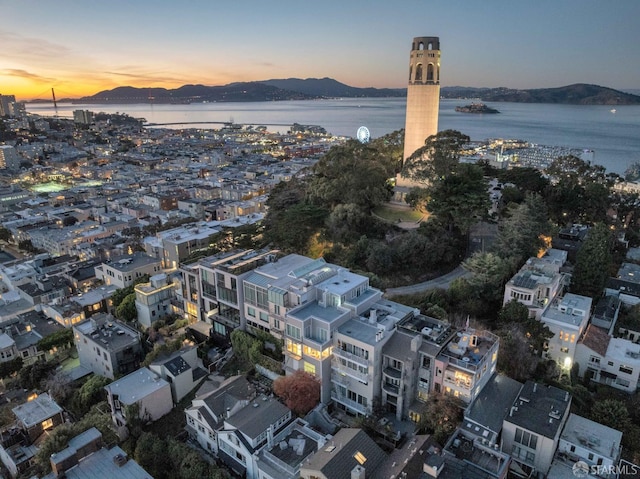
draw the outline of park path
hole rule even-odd
[[[390,297],[400,295],[405,295],[422,293],[432,289],[448,289],[452,281],[458,278],[464,277],[468,277],[472,274],[466,270],[461,266],[459,266],[452,271],[442,276],[424,282],[400,287],[392,288],[387,289],[384,293],[386,297]]]

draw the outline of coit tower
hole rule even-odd
[[[409,78],[407,93],[404,151],[403,159],[407,159],[419,148],[424,146],[426,138],[438,132],[438,123],[440,88],[439,82],[440,78],[440,50],[439,37],[415,37],[413,41],[410,55]]]

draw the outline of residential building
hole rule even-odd
[[[0,145],[0,169],[19,170],[20,166],[20,157],[14,147],[9,145]]]
[[[608,332],[612,333],[613,328],[616,323],[622,303],[616,296],[606,296],[599,299],[594,309],[591,319],[591,324],[604,329]]]
[[[228,418],[249,404],[251,400],[255,398],[256,394],[255,388],[248,382],[245,376],[234,376],[218,382],[208,381],[201,387],[189,408],[185,409],[186,421],[186,429],[190,437],[198,442],[202,448],[216,454],[218,450],[217,431],[224,426],[224,420]]]
[[[550,359],[555,360],[563,369],[570,369],[573,364],[577,342],[583,334],[588,324],[591,312],[592,298],[569,293],[562,298],[556,298],[546,307],[539,320],[545,324],[554,335],[548,342],[548,348],[545,354]]]
[[[435,364],[436,372],[434,381],[436,390],[440,389],[443,393],[457,397],[467,404],[476,398],[489,381],[496,370],[497,358],[499,346],[499,337],[486,330],[477,330],[468,327],[457,334],[440,352],[436,358]]]
[[[0,460],[14,478],[34,464],[34,458],[38,451],[38,447],[35,443],[44,432],[64,423],[63,410],[46,392],[33,399],[12,409],[16,421],[15,424],[0,433]]]
[[[375,308],[379,304],[374,305],[366,316],[356,319],[349,319],[334,332],[331,366],[331,398],[337,407],[355,415],[366,415],[372,413],[375,400],[380,398],[382,381],[382,348],[392,336],[397,322],[401,319],[394,315],[398,310],[392,307],[398,303],[389,302],[390,307],[385,310]],[[402,312],[406,313],[412,310],[408,307]]]
[[[125,288],[134,284],[136,280],[146,275],[155,275],[162,271],[161,263],[158,259],[139,252],[133,254],[115,258],[96,267],[96,278],[101,280],[108,285],[114,285],[120,288]]]
[[[72,302],[76,303],[81,306],[84,317],[87,319],[96,314],[103,313],[108,313],[110,314],[114,312],[112,297],[115,291],[119,289],[116,285],[103,286],[103,285],[90,290],[85,293],[78,293],[78,295],[71,298]]]
[[[202,362],[197,355],[197,347],[192,343],[171,354],[166,357],[159,358],[149,365],[149,369],[161,378],[165,380],[170,384],[173,401],[176,404],[190,392],[206,377],[207,373],[202,366]]]
[[[602,473],[597,476],[608,479],[617,477],[614,471],[620,460],[622,432],[572,413],[569,417],[560,437],[556,457],[549,472],[549,477],[559,478],[568,477],[575,477],[573,466],[580,460],[591,468],[595,465]],[[562,473],[570,470],[571,476]]]
[[[624,338],[615,338],[608,335],[604,330],[593,325],[589,325],[584,336],[576,346],[575,361],[579,366],[579,376],[596,383],[604,384],[629,393],[634,393],[640,388],[640,344]]]
[[[224,420],[224,426],[217,431],[218,449],[218,457],[234,471],[251,479],[258,479],[253,457],[279,433],[292,419],[291,411],[276,399],[263,396],[255,399],[237,412]]]
[[[635,305],[640,303],[640,264],[624,262],[621,266],[615,278],[609,278],[606,284],[605,293],[608,296],[617,296],[621,302],[627,305]]]
[[[139,283],[134,287],[136,298],[135,303],[138,323],[144,328],[148,328],[155,322],[166,318],[176,313],[176,308],[171,304],[176,298],[176,290],[181,287],[179,279],[160,273],[150,277],[149,283]]]
[[[50,397],[48,393],[42,393],[34,399],[12,409],[12,411],[15,416],[18,427],[26,432],[31,441],[35,441],[44,431],[54,428],[64,422],[63,409]]]
[[[126,425],[128,420],[127,415],[131,413],[126,409],[135,405],[138,417],[146,423],[155,421],[170,412],[173,408],[172,391],[169,383],[147,368],[141,368],[109,384],[105,388],[113,422],[118,427]]]
[[[73,119],[75,124],[90,125],[94,120],[94,112],[87,110],[73,110]]]
[[[486,439],[478,437],[462,429],[458,429],[449,439],[441,455],[427,453],[424,463],[423,471],[425,474],[419,478],[453,479],[462,478],[507,479],[511,463],[511,457],[500,450],[498,444],[490,445]]]
[[[321,258],[315,260],[302,256],[293,254],[256,268],[242,280],[243,298],[243,312],[248,329],[268,331],[273,335],[284,340],[285,359],[284,368],[287,373],[302,369],[317,377],[321,383],[321,401],[326,404],[331,400],[331,350],[336,332],[349,319],[367,316],[370,309],[381,299],[382,292],[370,287],[368,278],[327,263]]]
[[[329,439],[313,429],[302,419],[297,418],[284,429],[270,440],[268,440],[267,444],[258,454],[253,456],[255,479],[298,479],[300,469],[305,461],[324,446]]]
[[[143,357],[140,334],[123,323],[106,314],[98,314],[83,322],[73,326],[75,344],[81,365],[99,375],[112,379],[117,375],[124,374],[134,371],[138,368]]]
[[[69,328],[85,320],[86,318],[84,309],[82,305],[75,301],[69,301],[59,304],[45,304],[41,305],[42,313],[47,317],[55,321],[64,327]]]
[[[563,272],[562,268],[567,258],[567,252],[555,249],[549,249],[541,258],[531,257],[520,270],[506,283],[503,301],[503,305],[512,300],[516,300],[529,308],[530,317],[535,317],[539,319],[543,310],[557,295],[562,293],[564,288],[568,282],[568,275]]]
[[[333,439],[315,453],[309,459],[300,469],[300,479],[363,479],[374,475],[378,467],[383,464],[387,456],[383,450],[361,429],[353,428],[342,428],[334,435]]]
[[[560,435],[569,416],[571,397],[569,393],[553,386],[547,386],[531,381],[527,381],[521,390],[519,395],[513,403],[508,416],[503,420],[502,437],[502,451],[510,455],[525,474],[529,473],[547,475],[560,439]]]
[[[435,389],[436,368],[435,364],[437,356],[446,343],[455,336],[455,331],[448,324],[431,317],[418,314],[414,312],[398,323],[396,331],[384,346],[382,352],[382,381],[381,404],[388,412],[395,413],[397,419],[409,418],[415,422],[419,422],[422,411],[422,404]],[[437,392],[442,392],[440,388]]]
[[[480,439],[483,444],[487,444],[491,447],[499,443],[504,419],[509,415],[511,407],[521,391],[523,384],[506,376],[496,373],[486,385],[472,403],[465,409],[463,422],[460,428],[469,436]]]
[[[254,269],[269,262],[275,261],[278,251],[266,249],[262,250],[238,250],[218,254],[204,258],[194,263],[182,265],[184,310],[189,318],[195,321],[203,321],[210,324],[215,334],[228,338],[231,332],[238,328],[244,329],[246,325],[243,306],[244,300],[244,291],[242,287],[242,280]]]
[[[114,446],[108,449],[103,446],[102,434],[95,428],[91,428],[68,441],[68,447],[50,456],[52,472],[43,479],[54,479],[64,477],[68,479],[93,479],[98,476],[112,478],[116,477],[130,479],[154,479],[145,470],[132,459],[128,458],[126,453],[119,446]]]

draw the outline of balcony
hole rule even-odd
[[[399,386],[391,384],[385,382],[382,386],[383,390],[389,394],[391,394],[395,396],[399,396],[400,390]]]
[[[366,415],[368,412],[367,408],[361,404],[357,403],[357,402],[347,398],[346,396],[340,395],[337,391],[331,390],[331,396],[332,400],[340,403],[361,414]]]
[[[370,362],[366,359],[338,348],[333,348],[333,354],[340,357],[350,360],[358,364],[368,367]]]
[[[457,379],[451,376],[445,376],[443,380],[443,384],[447,386],[452,387],[459,389],[463,389],[467,390],[467,391],[471,389],[471,383],[472,383],[471,379]]]
[[[331,375],[331,381],[338,384],[348,387],[350,384],[349,378],[338,373],[333,372]]]
[[[357,380],[365,384],[369,382],[371,378],[369,374],[361,372],[345,366],[340,363],[336,358],[333,358],[331,364],[332,369],[339,371],[342,375],[346,375],[352,377]]]
[[[402,371],[398,369],[390,367],[386,367],[385,369],[384,367],[383,373],[384,375],[394,379],[401,379],[402,377]]]

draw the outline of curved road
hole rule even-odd
[[[456,269],[446,274],[428,281],[411,285],[394,288],[390,288],[385,291],[384,295],[388,297],[399,295],[414,294],[425,292],[431,289],[448,289],[452,281],[458,278],[471,276],[471,273],[465,270],[462,266],[458,266]]]

